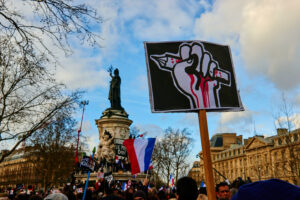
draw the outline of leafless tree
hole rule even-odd
[[[296,178],[299,179],[300,177],[300,156],[299,154],[300,150],[299,145],[299,141],[295,131],[292,131],[295,129],[295,125],[293,119],[293,115],[295,114],[293,108],[293,106],[289,101],[286,96],[284,92],[283,91],[281,98],[281,103],[277,109],[277,113],[273,114],[273,115],[275,119],[275,127],[287,130],[286,132],[280,140],[282,144],[286,145],[288,150],[287,152],[289,160],[283,160],[282,166],[283,170],[289,172],[294,178],[294,182],[297,182]],[[285,153],[282,152],[282,158],[285,158]]]
[[[71,53],[71,43],[76,36],[81,43],[86,44],[94,45],[98,43],[99,36],[94,32],[98,27],[101,20],[95,9],[87,5],[76,0],[0,0],[0,112],[0,144],[1,148],[9,148],[9,151],[0,153],[0,163],[15,150],[19,145],[38,130],[46,126],[52,118],[59,111],[64,108],[72,108],[80,97],[81,93],[77,91],[73,92],[67,92],[64,85],[57,83],[49,69],[45,69],[53,60],[56,61],[55,54],[58,48],[64,51],[66,54]],[[56,49],[49,47],[53,45]]]
[[[42,184],[45,190],[50,186],[54,186],[60,183],[66,183],[72,172],[74,168],[75,148],[76,134],[75,126],[76,122],[71,115],[72,113],[70,109],[63,109],[57,113],[47,126],[41,129],[34,133],[30,140],[29,144],[33,146],[33,151],[29,154],[27,159],[32,163],[33,163],[34,171]]]
[[[156,171],[158,177],[164,177],[165,182],[169,183],[170,174],[173,174],[175,178],[175,181],[177,181],[179,177],[186,174],[186,170],[188,165],[187,161],[187,157],[188,157],[191,150],[191,145],[193,141],[187,129],[179,130],[181,129],[176,129],[169,128],[165,130],[164,137],[157,140],[153,154],[153,158],[154,168]]]
[[[6,37],[0,39],[0,114],[0,146],[4,149],[4,141],[8,145],[9,151],[0,154],[0,163],[18,147],[18,146],[35,132],[40,129],[46,126],[55,114],[62,109],[73,109],[81,95],[81,91],[69,92],[64,91],[64,85],[58,84],[53,77],[51,73],[46,69],[44,65],[47,60],[43,55],[36,55],[34,49],[29,45],[25,47],[16,44]]]
[[[44,53],[45,51],[49,54],[54,55],[52,50],[48,48],[48,44],[44,41],[50,40],[54,46],[58,47],[66,52],[70,51],[70,36],[77,36],[82,43],[87,43],[92,45],[97,44],[99,36],[98,37],[92,29],[96,29],[101,20],[95,9],[83,3],[79,4],[77,0],[13,0],[9,1],[5,0],[0,0],[0,36],[8,38],[16,44],[22,47],[33,46],[35,50]]]

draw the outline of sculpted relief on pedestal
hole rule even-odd
[[[111,160],[114,159],[114,154],[115,156],[114,149],[114,138],[110,132],[106,130],[105,130],[100,139],[100,146],[99,144],[100,150],[100,156],[99,154],[100,159],[101,159],[105,158],[107,162]]]

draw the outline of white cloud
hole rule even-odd
[[[142,132],[140,133],[147,132],[147,137],[154,137],[163,136],[164,134],[164,130],[160,127],[158,125],[152,124],[136,124],[135,126]]]
[[[231,124],[248,123],[252,123],[253,121],[252,117],[252,113],[253,112],[245,110],[247,111],[239,112],[225,112],[221,113],[220,122],[221,123],[225,125]]]
[[[88,121],[83,121],[82,130],[86,132],[91,130],[92,128],[91,123]]]
[[[155,1],[126,0],[116,3],[118,1],[103,1],[99,3],[94,3],[99,12],[103,17],[104,21],[101,27],[101,35],[104,39],[105,47],[112,46],[125,42],[126,43],[128,38],[134,36],[138,39],[143,40],[163,40],[170,39],[170,37],[177,37],[187,33],[191,34],[191,30],[193,26],[193,16],[196,14],[197,8],[194,1],[190,1],[184,2],[175,0]],[[129,33],[125,31],[125,27],[129,29]],[[204,6],[204,3],[200,4]]]
[[[241,112],[223,112],[221,113],[217,128],[216,128],[215,132],[218,133],[233,132],[239,134],[249,133],[253,132],[254,123],[253,118],[253,112],[248,110]]]
[[[96,151],[97,153],[98,144],[99,146],[99,141],[98,134],[90,134],[87,138],[87,144],[89,152],[87,153],[91,153],[94,147],[96,147]]]
[[[295,130],[296,129],[300,128],[300,114],[294,114],[292,117],[292,121],[294,125]]]
[[[108,72],[104,69],[98,66],[101,62],[98,58],[90,57],[86,57],[83,52],[74,52],[74,54],[68,57],[60,57],[60,66],[57,67],[57,71],[56,76],[57,80],[62,82],[66,84],[69,88],[74,89],[83,88],[87,88],[91,89],[97,87],[107,87],[109,76]]]
[[[292,115],[291,115],[289,119],[289,123],[291,124],[291,128],[292,130],[300,128],[300,114],[296,113]],[[281,116],[280,118],[279,116],[275,122],[277,127],[284,128],[288,128],[288,124],[286,123],[288,123],[287,118],[286,116]]]
[[[210,11],[205,13],[196,21],[195,32],[196,37],[204,37],[205,39],[216,40],[223,43],[228,43],[236,47],[241,47],[241,55],[246,65],[247,70],[254,75],[260,74],[265,76],[275,84],[278,88],[285,89],[294,88],[300,84],[300,70],[297,69],[300,64],[300,49],[300,29],[299,22],[300,14],[299,10],[300,6],[300,1],[296,0],[285,1],[281,0],[274,1],[270,0],[253,0],[249,1],[230,0],[216,1]]]

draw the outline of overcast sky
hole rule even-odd
[[[103,111],[110,106],[108,95],[110,77],[106,70],[110,65],[119,68],[122,81],[121,90],[122,104],[136,127],[143,131],[148,131],[148,137],[163,135],[163,130],[170,126],[175,129],[189,128],[195,141],[191,159],[196,159],[195,154],[201,150],[198,120],[197,115],[190,113],[154,114],[150,111],[144,47],[143,41],[164,41],[201,40],[230,46],[232,54],[238,88],[240,92],[242,102],[246,110],[243,112],[207,113],[209,132],[210,136],[224,132],[233,132],[246,138],[251,137],[256,133],[268,136],[275,134],[274,117],[281,99],[282,92],[284,92],[289,102],[293,105],[295,128],[299,128],[300,90],[300,0],[218,0],[214,1],[196,0],[148,0],[103,0],[99,1],[91,0],[84,1],[97,9],[103,20],[100,28],[95,29],[101,36],[101,49],[94,49],[73,44],[74,55],[66,58],[63,54],[59,55],[61,66],[57,68],[57,79],[67,84],[70,89],[86,89],[85,99],[90,101],[85,113],[82,134],[89,138],[90,149],[98,145],[99,141],[95,119],[99,119]],[[76,117],[80,121],[80,111]]]

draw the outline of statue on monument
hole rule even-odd
[[[112,65],[108,70],[112,79],[110,82],[110,87],[108,99],[109,99],[111,104],[111,108],[114,109],[123,110],[122,106],[121,105],[121,98],[120,91],[121,79],[119,75],[119,70],[116,68],[114,71],[114,75],[113,77],[112,72],[113,70]]]
[[[106,130],[105,130],[100,141],[100,150],[101,148],[100,158],[105,158],[107,162],[108,161],[111,161],[114,157],[114,141],[113,143],[114,138],[112,137],[111,133]]]

